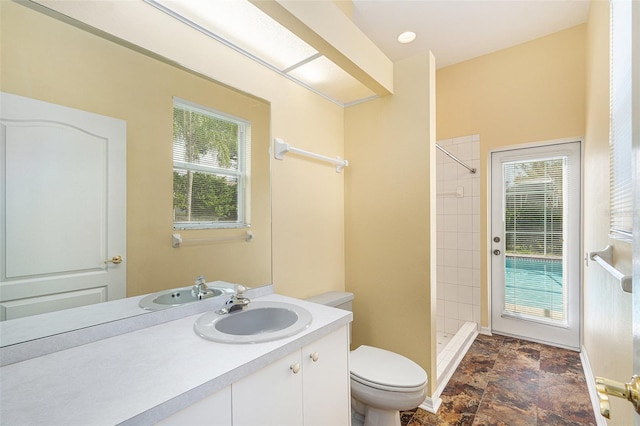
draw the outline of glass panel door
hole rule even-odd
[[[492,153],[492,269],[491,273],[492,301],[492,329],[496,332],[575,349],[579,348],[580,279],[579,275],[580,261],[579,228],[580,217],[580,142],[498,152]]]

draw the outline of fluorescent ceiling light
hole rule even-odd
[[[157,0],[156,2],[180,16],[212,32],[216,35],[235,45],[281,70],[285,70],[299,63],[303,63],[318,52],[287,29],[254,6],[247,1],[229,0],[195,1]]]
[[[374,97],[375,93],[355,78],[329,60],[292,32],[248,1],[244,0],[214,0],[208,1],[178,0],[143,0],[147,3],[161,10],[195,29],[251,58],[312,91],[342,106]],[[207,55],[203,49],[202,54]]]

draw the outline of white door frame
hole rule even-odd
[[[492,317],[493,305],[492,301],[493,297],[492,290],[492,252],[493,248],[492,235],[492,222],[493,214],[492,199],[493,195],[492,190],[492,158],[494,153],[514,150],[548,146],[574,142],[580,143],[580,200],[579,204],[580,208],[580,230],[579,253],[583,253],[583,240],[582,236],[583,230],[582,226],[583,222],[583,172],[582,168],[584,163],[584,145],[582,137],[572,137],[514,145],[510,145],[490,150],[487,157],[487,209],[486,230],[487,228],[486,247],[485,245],[487,255],[486,262],[487,271],[486,275],[487,279],[487,292],[486,299],[488,308],[487,323],[487,328],[483,327],[483,331],[490,335],[493,331],[493,325]],[[578,320],[578,327],[579,327],[577,348],[579,349],[582,344],[582,335],[583,321],[581,313],[582,311],[582,281],[583,273],[582,264],[579,268],[579,282],[580,282],[578,299],[580,304],[580,312]]]

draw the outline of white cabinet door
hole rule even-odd
[[[298,350],[248,377],[237,382],[232,385],[232,409],[234,426],[299,426],[303,424],[302,376],[300,354]],[[294,371],[291,366],[297,366]]]
[[[117,119],[5,93],[0,93],[0,320],[9,319],[126,297],[126,122]],[[104,262],[118,255],[125,261],[118,264]]]
[[[161,422],[162,426],[181,425],[285,426],[350,426],[350,384],[348,360],[348,326],[344,327],[290,354],[257,372],[236,382],[232,386],[205,399]]]
[[[162,426],[229,426],[232,424],[231,411],[231,388],[230,386],[213,394],[167,418],[156,424]]]
[[[348,346],[348,329],[346,326],[306,346],[302,349],[304,420],[304,426],[342,426],[350,424],[350,381],[348,359],[349,355]]]

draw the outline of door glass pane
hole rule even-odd
[[[507,162],[503,164],[503,199],[505,208],[503,214],[505,245],[505,301],[504,315],[523,317],[529,319],[566,325],[567,317],[566,287],[564,277],[564,250],[565,184],[566,156],[528,161]]]

